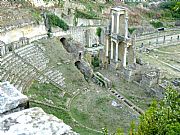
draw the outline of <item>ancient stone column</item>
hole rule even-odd
[[[118,30],[120,30],[119,26],[120,24],[119,20],[120,16],[119,12],[117,15],[117,33],[118,35],[120,31]]]
[[[164,36],[163,41],[164,44],[165,42],[165,40],[166,36]]]
[[[107,36],[106,43],[106,57],[108,57],[109,45],[109,40]]]
[[[112,21],[111,26],[111,33],[114,33],[114,16],[112,12],[111,16],[112,18],[111,23]]]
[[[135,57],[134,54],[133,46],[131,45],[128,49],[128,64],[133,64],[135,62],[134,57]]]
[[[111,41],[111,59],[113,59],[113,41]]]
[[[128,16],[126,11],[125,24],[125,39],[129,38],[128,37]]]
[[[137,63],[136,62],[136,56],[135,43],[136,37],[133,37],[131,41],[131,44],[128,48],[128,65],[131,64]]]
[[[118,53],[119,51],[118,46],[118,42],[116,42],[116,51],[115,58],[115,62],[118,62]]]
[[[127,47],[125,43],[124,46],[124,50],[122,63],[123,67],[126,67],[126,59],[127,51]]]
[[[3,56],[5,53],[5,46],[0,46],[0,56]]]

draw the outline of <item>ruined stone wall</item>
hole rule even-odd
[[[9,2],[7,1],[9,0],[1,0],[0,3],[0,7],[9,7],[7,8],[11,7],[11,3]]]
[[[51,0],[47,2],[44,2],[44,0],[25,0],[31,3],[33,5],[31,6],[40,7],[51,7],[55,5],[56,1],[51,1]]]
[[[69,33],[74,40],[84,45],[85,45],[86,41],[85,38],[85,34],[86,28],[80,27],[71,27],[67,32]]]
[[[87,8],[85,6],[80,3],[74,1],[66,0],[64,4],[64,10],[66,10],[70,8],[75,9],[77,8],[79,10],[84,10]]]
[[[47,32],[44,25],[43,24],[39,25],[31,24],[32,25],[28,25],[24,27],[14,29],[9,31],[5,31],[0,33],[0,40],[4,42],[6,44],[8,44],[12,42],[17,41],[22,37],[25,37],[30,38],[40,35],[47,34]]]
[[[97,35],[96,34],[96,28],[98,27],[70,27],[70,29],[66,31],[63,31],[62,29],[51,34],[54,36],[61,36],[59,37],[68,36],[72,38],[72,39],[78,42],[84,46],[86,46],[86,45],[90,47],[92,46],[90,45],[97,43],[98,39]],[[104,39],[103,37],[102,40]]]
[[[103,21],[102,23],[102,20],[90,19],[88,19],[78,18],[77,23],[78,21],[77,26],[93,26],[96,25],[94,26],[100,25],[98,26],[102,25]]]

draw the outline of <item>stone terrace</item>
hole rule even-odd
[[[14,85],[19,91],[25,90],[29,87],[34,79],[37,79],[41,81],[43,80],[46,81],[51,82],[57,86],[57,87],[61,87],[65,85],[63,76],[62,78],[62,73],[61,73],[54,68],[50,68],[46,66],[49,61],[48,57],[45,55],[44,50],[40,45],[34,44],[28,44],[19,48],[9,52],[2,56],[1,63],[0,76],[0,80],[3,81],[8,81]]]
[[[25,8],[18,7],[18,4],[13,4],[13,6],[9,3],[11,2],[3,1],[4,0],[0,1],[0,32],[6,32],[6,31],[21,27],[26,25],[35,24],[35,20],[32,15],[32,11],[27,7]]]

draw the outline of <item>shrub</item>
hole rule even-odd
[[[96,34],[99,38],[101,36],[101,32],[102,30],[99,26],[96,30]]]
[[[92,19],[97,19],[97,16],[94,12],[88,13],[83,12],[76,9],[75,13],[75,17],[78,18]]]
[[[54,14],[50,14],[52,13],[48,14],[47,15],[49,22],[50,26],[57,26],[61,28],[66,31],[67,29],[68,31],[69,27],[66,22],[65,22],[57,16]]]
[[[157,22],[153,21],[149,23],[152,25],[153,25],[154,28],[158,28],[163,27],[163,23],[158,21]]]
[[[176,3],[175,1],[170,1],[166,2],[162,2],[160,5],[160,8],[165,9],[173,9],[171,8],[175,7]]]
[[[129,33],[132,34],[136,29],[137,28],[128,28]]]
[[[94,67],[99,67],[100,63],[99,59],[96,55],[92,61],[93,68]]]
[[[32,10],[31,13],[32,11],[32,16],[39,25],[39,21],[40,23],[42,21],[42,17],[40,13],[40,11],[36,10]]]
[[[155,101],[153,103],[149,109],[140,117],[140,121],[138,127],[138,135],[178,135],[180,132],[180,125],[179,121],[180,105],[179,107],[180,99],[180,95],[178,91],[171,88],[167,88],[164,99],[159,102]]]

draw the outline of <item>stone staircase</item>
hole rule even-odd
[[[64,81],[65,78],[63,78],[62,73],[59,71],[53,68],[49,68],[51,69],[47,69],[42,73],[46,76],[57,85],[63,87],[64,87],[65,84]]]
[[[25,61],[30,64],[34,67],[41,71],[44,71],[42,70],[46,69],[48,61],[49,62],[48,58],[46,58],[42,51],[35,45],[33,44],[29,44],[31,45],[26,45],[26,46],[19,49],[15,50],[15,53],[21,57]]]
[[[1,69],[0,80],[3,81],[8,81],[12,84],[19,90],[21,91],[26,88],[27,84],[29,84],[36,74],[37,74],[35,70],[30,66],[24,62],[23,61],[23,60],[18,58],[13,52],[10,53],[6,55],[6,56],[2,58]]]
[[[1,58],[0,75],[0,81],[8,81],[15,86],[18,90],[23,91],[27,89],[31,84],[34,79],[36,79],[42,82],[50,82],[60,88],[64,86],[65,86],[64,79],[61,72],[54,68],[49,68],[47,65],[49,61],[44,52],[44,48],[37,46],[39,45],[33,44],[28,44],[7,54]]]

